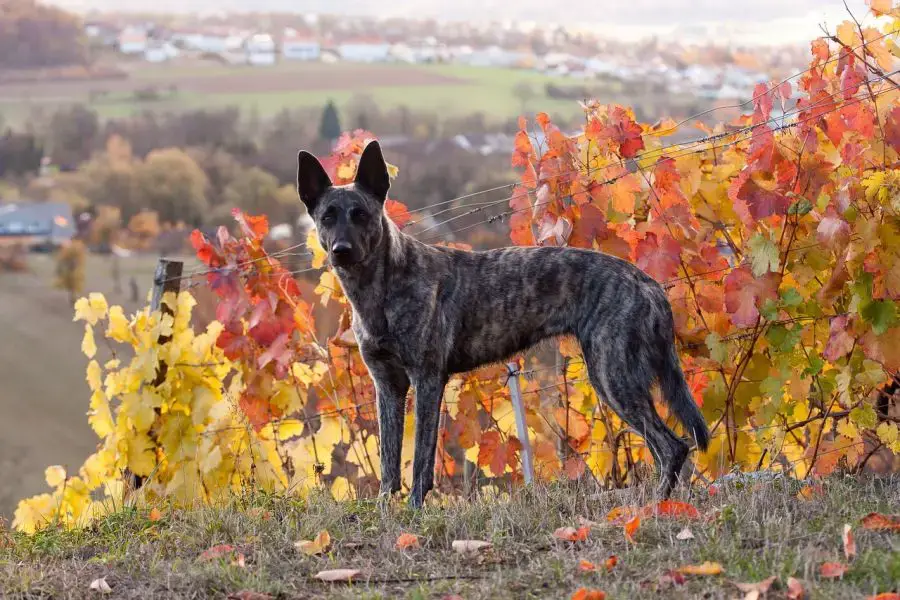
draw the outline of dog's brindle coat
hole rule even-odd
[[[405,398],[411,383],[415,390],[416,431],[411,504],[419,508],[432,486],[441,399],[449,376],[514,356],[546,339],[571,334],[579,340],[591,382],[598,394],[629,426],[645,436],[661,475],[660,493],[668,497],[688,454],[689,446],[666,426],[654,409],[649,389],[657,381],[668,404],[702,449],[706,449],[710,434],[687,386],[675,350],[672,310],[661,286],[631,263],[596,251],[562,247],[515,247],[479,252],[426,245],[401,232],[382,209],[390,184],[386,165],[377,141],[364,148],[353,185],[334,186],[316,157],[304,151],[299,153],[298,191],[316,225],[318,237],[352,306],[352,329],[375,386],[380,427],[382,495],[399,491]]]

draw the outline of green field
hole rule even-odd
[[[255,109],[263,117],[270,116],[285,108],[322,107],[330,98],[343,107],[354,95],[368,95],[384,109],[401,106],[448,115],[464,115],[482,111],[488,119],[508,119],[521,113],[542,110],[558,117],[576,116],[581,110],[577,102],[548,98],[545,92],[546,83],[573,84],[574,80],[547,76],[533,71],[448,65],[351,64],[293,63],[266,67],[137,65],[127,80],[60,82],[0,86],[0,113],[7,123],[21,122],[36,110],[47,111],[59,106],[76,103],[88,104],[106,118],[121,117],[147,110],[162,111],[235,106],[248,111]],[[141,101],[135,98],[135,90],[155,87],[161,98]],[[524,102],[516,92],[516,85],[530,84],[534,95]]]

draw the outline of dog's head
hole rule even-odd
[[[385,234],[384,228],[383,207],[390,185],[388,170],[378,142],[373,140],[364,149],[359,162],[354,183],[335,187],[316,156],[301,150],[298,159],[298,193],[316,227],[319,242],[326,251],[332,264],[338,267],[347,268],[364,263],[379,246]]]

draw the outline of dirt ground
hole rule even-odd
[[[46,491],[43,472],[48,465],[68,465],[76,469],[95,448],[98,440],[87,424],[88,392],[85,377],[87,360],[80,352],[83,324],[73,322],[66,292],[52,288],[53,258],[45,255],[30,255],[30,273],[0,273],[0,483],[0,516],[10,518],[19,499]],[[121,304],[129,312],[138,307],[129,301],[128,278],[135,277],[142,295],[150,290],[155,262],[153,257],[129,259],[121,264],[123,293],[114,293],[109,258],[92,256],[88,259],[86,290],[103,292],[111,303]]]
[[[415,67],[399,67],[392,65],[370,65],[350,64],[330,65],[308,64],[299,65],[289,64],[263,68],[247,68],[212,65],[193,67],[147,70],[127,79],[115,79],[76,81],[55,81],[0,84],[0,98],[60,98],[83,94],[92,90],[110,93],[130,93],[149,86],[175,86],[179,91],[203,93],[235,93],[251,91],[257,93],[309,90],[362,90],[372,86],[406,86],[441,85],[465,83],[462,79]]]

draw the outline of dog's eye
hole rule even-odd
[[[353,221],[362,222],[368,219],[368,214],[363,210],[358,208],[351,210],[350,216]]]
[[[324,214],[321,219],[321,224],[328,226],[335,224],[336,217],[334,213],[329,211]]]

